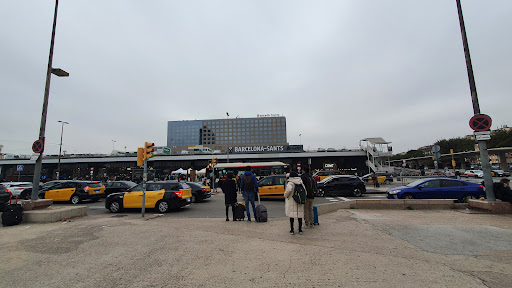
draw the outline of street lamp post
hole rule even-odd
[[[302,145],[301,140],[301,134],[299,134],[300,141],[300,145]]]
[[[229,163],[229,147],[230,143],[229,139],[231,132],[230,134],[230,130],[228,127],[227,131],[227,135],[228,135],[227,139],[228,145],[226,152],[227,158],[227,163]],[[226,111],[227,119],[229,119],[229,113],[227,112]],[[230,124],[226,123],[227,124],[229,124],[226,127]]]
[[[45,88],[40,128],[39,136],[38,140],[44,143],[45,137],[45,131],[47,115],[47,111],[49,96],[51,74],[61,77],[65,77],[69,76],[69,73],[61,69],[57,68],[52,68],[54,43],[57,17],[58,5],[58,0],[56,0],[55,3],[54,17],[52,31],[50,47],[48,64],[47,68]],[[32,200],[37,200],[39,191],[39,185],[41,174],[43,151],[41,151],[36,161],[34,171],[33,183],[33,187],[31,197]]]
[[[67,122],[58,120],[60,121],[57,122],[62,123],[61,133],[60,144],[58,160],[57,178],[57,180],[60,180],[60,164],[62,148],[63,130],[64,123],[65,124],[70,124]]]
[[[476,87],[472,65],[470,56],[468,43],[465,28],[461,5],[460,0],[456,0],[457,7],[462,38],[465,55],[467,70],[474,113],[475,115],[480,114],[480,109],[478,100]],[[493,189],[493,182],[491,172],[491,166],[489,160],[486,142],[485,140],[478,140],[478,144],[480,153],[480,157],[484,176],[484,183],[486,192],[487,200],[490,201],[496,201],[495,195]]]
[[[118,141],[115,140],[111,140],[112,142],[113,148],[112,149],[112,153],[114,153],[114,143]]]

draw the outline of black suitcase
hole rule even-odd
[[[11,198],[8,204],[5,205],[3,210],[2,217],[2,222],[3,226],[11,226],[20,224],[22,221],[23,210],[22,205],[17,203],[17,197],[16,199],[16,203],[12,205],[12,198]]]
[[[234,205],[234,216],[235,220],[239,221],[243,221],[245,217],[245,206],[239,203],[238,203]]]
[[[267,222],[268,216],[268,214],[266,206],[259,204],[261,205],[257,205],[255,209],[255,218],[256,222]]]

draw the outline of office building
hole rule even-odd
[[[249,146],[260,145],[287,145],[286,130],[286,118],[283,116],[276,116],[272,117],[243,118],[225,119],[197,120],[173,121],[168,121],[167,146],[207,145],[210,147],[219,148],[233,146],[240,146],[245,145]]]

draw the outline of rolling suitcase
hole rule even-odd
[[[8,204],[5,205],[3,210],[2,217],[2,225],[5,226],[12,226],[20,224],[22,222],[22,218],[23,210],[22,205],[17,203],[17,197],[15,204],[12,204],[12,197],[11,197]]]
[[[318,216],[317,206],[313,206],[314,221],[313,225],[319,225]]]
[[[236,203],[235,205],[234,203],[234,217],[236,221],[243,221],[245,218],[245,207],[244,205],[240,203]]]
[[[267,222],[268,216],[268,214],[266,206],[260,204],[260,197],[258,192],[258,204],[255,208],[255,218],[256,222]]]

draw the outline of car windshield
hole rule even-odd
[[[406,187],[414,187],[421,184],[427,180],[422,179],[418,179],[420,180],[417,180],[406,185]]]

